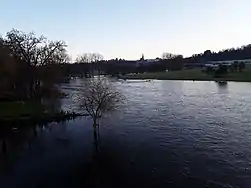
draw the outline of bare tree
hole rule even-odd
[[[76,58],[75,62],[76,61],[78,63],[90,63],[89,59],[89,55],[86,53],[84,53],[80,55]]]
[[[37,63],[34,65],[41,65],[43,66],[49,64],[55,64],[68,63],[69,61],[69,56],[65,48],[66,46],[64,42],[62,41],[50,41],[46,43],[45,42],[44,46],[39,47],[37,51],[36,58],[34,62]]]
[[[80,55],[76,58],[76,62],[81,63],[95,63],[99,61],[103,60],[103,56],[101,54],[97,53],[84,53]]]
[[[117,109],[118,105],[123,99],[123,95],[113,86],[107,80],[103,80],[99,78],[95,78],[88,80],[85,84],[85,88],[82,94],[83,94],[81,100],[81,107],[92,117],[94,126],[98,126],[97,120],[102,117],[103,114],[113,110]]]
[[[28,98],[32,98],[39,95],[38,93],[41,91],[41,75],[45,73],[40,71],[49,65],[49,67],[54,67],[50,65],[53,65],[68,62],[69,58],[66,49],[66,44],[62,41],[49,41],[43,36],[37,37],[33,32],[27,33],[13,29],[7,33],[5,38],[1,41],[7,46],[10,51],[10,55],[16,59],[20,62],[22,62],[23,66],[22,72],[25,72],[22,78],[23,82],[23,88],[27,88],[27,94],[26,94]],[[54,73],[50,74],[52,79],[56,75],[58,70],[54,69]]]
[[[173,56],[173,54],[165,52],[162,54],[162,59],[171,59]]]
[[[175,54],[164,52],[162,55],[162,59],[170,59],[183,58],[183,57],[184,56]]]
[[[122,94],[106,80],[105,80],[93,78],[93,79],[88,80],[85,85],[85,86],[81,100],[81,108],[83,108],[85,112],[86,112],[92,117],[93,123],[94,144],[97,152],[98,150],[99,152],[99,138],[100,140],[99,133],[99,125],[97,121],[97,120],[101,118],[103,114],[113,110],[117,109],[119,103],[122,102],[123,98]]]
[[[95,69],[96,71],[97,69],[99,75],[100,71],[100,65],[99,61],[103,60],[103,56],[101,54],[97,53],[82,53],[84,54],[80,55],[76,58],[76,62],[79,63],[86,64],[84,65],[85,69],[84,73],[87,78],[88,76],[89,75],[94,76]]]
[[[104,57],[102,55],[98,53],[94,53],[93,52],[92,57],[93,62],[97,62],[103,60]]]
[[[21,60],[30,65],[33,66],[45,65],[50,63],[63,63],[67,55],[65,47],[66,47],[65,43],[62,41],[49,41],[43,36],[41,36],[37,37],[33,32],[27,33],[14,29],[12,30],[6,34],[5,44],[8,45],[13,55],[20,58]]]
[[[37,46],[46,41],[44,36],[36,37],[34,33],[33,32],[29,33],[25,33],[21,31],[15,30],[17,29],[12,29],[11,31],[6,34],[5,43],[5,44],[9,46],[10,49],[12,54],[17,57],[21,60],[32,65],[37,58],[38,50]]]

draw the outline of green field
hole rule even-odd
[[[251,68],[247,68],[241,72],[228,73],[224,75],[220,78],[216,78],[212,75],[208,75],[208,74],[202,71],[202,69],[193,69],[176,71],[162,72],[145,73],[135,74],[128,74],[124,76],[124,78],[129,79],[150,79],[169,80],[189,80],[208,81],[214,81],[221,80],[232,81],[236,81],[251,82]]]

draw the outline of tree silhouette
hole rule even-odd
[[[97,79],[93,78],[86,81],[84,86],[84,90],[82,91],[82,95],[80,99],[81,103],[80,107],[87,113],[92,117],[93,123],[94,137],[95,143],[98,143],[99,135],[99,124],[98,120],[103,116],[103,114],[117,109],[118,105],[123,99],[123,97],[121,93],[113,86],[107,80],[103,80],[99,78]],[[98,136],[97,134],[98,131]]]
[[[1,45],[8,48],[7,57],[9,57],[8,66],[16,67],[13,62],[18,62],[19,66],[18,74],[20,79],[18,84],[14,85],[21,88],[26,92],[26,98],[33,98],[39,96],[36,94],[40,92],[41,86],[42,76],[48,68],[45,69],[45,67],[53,67],[53,65],[68,62],[69,58],[65,47],[67,47],[63,41],[49,41],[43,36],[37,37],[33,32],[27,33],[14,29],[6,34],[6,37],[1,39]],[[53,78],[55,80],[57,72],[55,70],[54,74],[50,74],[51,82]],[[11,57],[13,61],[10,61]]]

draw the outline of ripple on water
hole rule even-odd
[[[229,82],[227,87],[221,88],[214,82],[156,81],[147,82],[113,82],[123,93],[127,98],[126,103],[121,105],[120,110],[109,115],[102,120],[102,125],[100,129],[101,139],[101,153],[105,156],[103,160],[110,165],[105,177],[117,177],[121,172],[124,186],[133,186],[136,182],[139,186],[172,187],[234,187],[249,188],[251,184],[251,101],[251,84]],[[87,118],[80,118],[73,121],[37,129],[37,134],[32,130],[26,130],[18,134],[14,134],[6,138],[9,146],[13,146],[9,151],[12,156],[9,168],[9,177],[18,183],[23,182],[28,176],[37,177],[44,177],[50,173],[50,168],[58,167],[57,173],[64,174],[73,166],[81,166],[87,163],[89,166],[92,159],[93,145],[91,120]],[[81,93],[81,89],[84,81],[77,79],[64,86],[64,91],[71,96],[63,101],[64,109],[78,110],[78,99]],[[23,150],[23,157],[18,156],[19,150]],[[24,150],[24,144],[31,149]],[[37,172],[31,168],[35,164]],[[63,182],[68,179],[59,178]]]

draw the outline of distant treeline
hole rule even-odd
[[[80,75],[88,77],[94,74],[105,74],[114,76],[120,74],[135,73],[150,72],[169,71],[180,70],[186,67],[193,67],[193,65],[202,66],[209,61],[217,61],[236,60],[251,59],[251,45],[247,45],[240,48],[232,48],[223,50],[218,52],[214,52],[207,50],[203,53],[191,55],[193,56],[184,59],[182,55],[176,55],[169,53],[163,53],[162,58],[155,58],[159,61],[152,63],[144,63],[144,59],[140,64],[137,64],[137,61],[130,61],[122,59],[103,60],[103,56],[97,53],[88,54],[84,54],[76,59],[76,63],[70,64],[65,64],[64,68],[64,72],[69,75]]]
[[[192,62],[197,61],[202,61],[200,62],[207,61],[219,61],[236,60],[251,59],[251,44],[237,48],[233,48],[222,50],[218,52],[213,52],[209,50],[207,50],[203,53],[197,54],[195,54],[187,59]]]
[[[122,59],[118,59],[104,60],[102,55],[98,53],[84,53],[74,60],[75,63],[69,63],[70,59],[64,41],[49,41],[43,36],[37,36],[33,33],[26,33],[14,29],[7,33],[5,37],[0,37],[0,97],[7,94],[15,95],[15,98],[41,98],[45,95],[47,88],[51,88],[51,85],[57,82],[64,77],[73,76],[77,76],[90,77],[94,75],[101,74],[116,76],[120,74],[135,73],[150,72],[171,71],[183,69],[184,67],[189,68],[193,67],[195,64],[201,66],[209,61],[238,60],[251,59],[251,45],[242,46],[241,48],[232,48],[216,52],[208,50],[200,54],[191,55],[191,57],[185,58],[181,55],[176,55],[169,53],[163,53],[162,57],[151,61],[145,60],[143,56],[139,61],[130,61]]]
[[[83,75],[81,76],[89,77],[96,74],[103,74],[108,75],[115,76],[119,74],[137,73],[150,72],[156,72],[170,70],[179,70],[183,68],[184,60],[185,59],[180,59],[177,58],[173,59],[162,59],[157,62],[146,64],[148,63],[137,64],[137,61],[115,60],[101,61],[94,63],[82,63],[64,64],[62,68],[63,68],[64,72],[66,75],[77,76]]]

